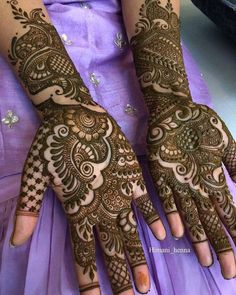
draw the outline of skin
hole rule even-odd
[[[235,226],[236,210],[227,187],[221,166],[223,161],[231,176],[232,180],[236,180],[235,164],[236,160],[235,143],[229,131],[217,114],[210,109],[196,104],[192,104],[192,100],[184,67],[179,37],[178,19],[180,11],[180,5],[179,1],[164,0],[160,1],[150,0],[151,1],[137,0],[134,6],[131,1],[122,0],[124,19],[128,36],[130,40],[139,81],[146,102],[150,112],[149,133],[147,141],[149,153],[150,169],[158,193],[162,202],[173,236],[180,239],[186,232],[192,242],[201,265],[210,267],[213,263],[213,259],[209,245],[209,240],[216,251],[223,277],[227,279],[233,278],[236,274],[235,257],[226,234],[222,226],[222,222],[235,242]],[[194,176],[204,178],[200,171],[205,162],[214,163],[214,171],[219,171],[223,186],[219,190],[220,181],[213,174],[214,184],[209,184],[208,188],[199,181],[193,184],[193,178],[184,178],[174,169],[180,165],[190,165],[191,161],[180,160],[174,160],[174,156],[170,154],[166,157],[168,146],[173,153],[177,151],[178,131],[193,125],[195,121],[193,117],[182,123],[174,118],[175,114],[188,109],[195,109],[202,117],[196,126],[203,126],[200,122],[207,125],[218,134],[218,143],[222,145],[217,147],[211,142],[206,143],[209,137],[203,129],[199,135],[205,146],[198,145],[192,155],[196,158],[200,150],[209,159],[201,160],[194,159],[196,170]],[[178,55],[168,56],[168,49],[173,48],[168,44],[175,44],[179,51]],[[156,55],[156,60],[162,58],[173,63],[168,67],[153,61]],[[214,117],[223,127],[214,129],[209,121]],[[168,72],[169,77],[179,76],[181,82],[174,81],[168,78],[164,79],[164,71]],[[191,153],[185,146],[180,148],[181,152],[187,157],[191,157]],[[168,132],[160,126],[169,122],[172,126],[172,131]],[[218,228],[217,232],[213,232],[209,225],[214,221]],[[163,137],[157,135],[157,130],[165,131]],[[170,40],[170,42],[162,46],[162,40]],[[207,221],[208,213],[212,215],[211,222]],[[169,115],[165,114],[168,105],[172,105],[169,109]],[[181,69],[181,74],[175,72],[174,68]],[[155,51],[154,45],[158,47],[160,51]],[[183,131],[180,131],[180,138],[183,137]],[[217,239],[222,240],[220,247]],[[215,152],[215,159],[210,159]],[[205,201],[198,204],[198,200]],[[178,140],[183,145],[182,139]],[[191,127],[194,133],[195,127]],[[156,76],[155,81],[153,72]]]
[[[1,3],[0,8],[4,8],[0,10],[0,11],[4,11],[4,18],[0,16],[0,28],[3,28],[2,22],[10,24],[7,31],[0,30],[0,36],[2,41],[0,50],[2,54],[6,56],[9,49],[11,41],[16,32],[20,35],[25,33],[26,29],[22,27],[19,23],[13,21],[11,12],[7,3]],[[11,242],[15,245],[22,245],[32,234],[37,222],[37,216],[21,215],[17,215],[15,225],[15,229],[12,236]],[[134,6],[130,1],[123,1],[123,13],[128,34],[131,39],[135,32],[135,25],[139,20],[139,10],[144,1],[137,1]],[[150,283],[149,279],[147,266],[144,264],[132,268],[133,275],[135,279],[135,284],[138,290],[143,293],[147,292],[150,287]],[[218,255],[221,264],[223,275],[227,278],[232,278],[235,274],[235,269],[234,256],[232,251],[228,251]],[[169,221],[173,236],[180,237],[184,234],[184,227],[179,212],[175,212],[167,215],[168,221]],[[53,84],[50,88],[44,88],[38,92],[33,91],[29,86],[24,88],[28,95],[35,105],[37,105],[45,101],[45,97],[50,97],[53,88]],[[198,255],[200,263],[207,266],[212,263],[212,259],[209,248],[208,242],[203,242],[195,245],[197,255]],[[29,12],[36,8],[42,8],[43,12],[48,23],[51,23],[44,6],[41,1],[30,1],[30,3],[23,1],[17,1],[23,9]],[[165,237],[165,231],[160,219],[150,224],[150,226],[154,234],[157,238],[162,239]],[[91,283],[91,279],[89,275],[84,275],[83,269],[76,263],[76,268],[79,284],[83,286]],[[65,96],[69,94],[65,90],[64,95],[53,95],[53,101],[59,104],[70,105],[71,101]],[[83,292],[83,294],[100,294],[100,289],[96,287],[87,291]],[[179,15],[179,1],[173,1],[174,11]],[[133,294],[132,288],[127,290],[118,294]],[[76,99],[76,97],[69,97],[74,99],[73,104],[78,106],[81,102]],[[14,65],[14,71],[19,75],[18,65]],[[96,271],[93,281],[98,282]],[[86,90],[83,95],[86,101]],[[24,82],[21,75],[20,81],[26,83]],[[166,5],[165,0],[161,4]],[[54,183],[55,186],[59,185],[58,183]]]
[[[93,228],[97,231],[114,294],[133,294],[130,277],[133,276],[137,290],[142,293],[147,292],[150,287],[148,269],[138,234],[136,222],[131,209],[131,202],[135,203],[155,236],[159,239],[165,238],[165,229],[148,196],[139,165],[132,149],[116,122],[103,108],[94,102],[88,90],[68,55],[55,29],[51,23],[44,6],[41,1],[9,1],[0,4],[0,10],[4,12],[4,17],[0,15],[0,27],[3,28],[7,22],[9,30],[0,29],[0,35],[2,39],[0,51],[11,64],[20,81],[29,97],[39,112],[42,122],[35,136],[23,169],[20,197],[16,208],[15,225],[10,241],[12,248],[21,245],[27,241],[32,234],[37,223],[38,218],[45,191],[49,185],[53,188],[61,202],[69,223],[76,270],[80,289],[83,294],[100,294],[99,282],[96,266]],[[119,275],[121,267],[125,276]],[[128,272],[129,263],[132,273]]]

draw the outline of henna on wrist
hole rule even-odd
[[[46,19],[41,9],[37,9],[27,12],[18,6],[17,0],[9,1],[15,20],[21,24],[23,28],[12,40],[9,56],[12,65],[16,67],[20,78],[29,93],[34,104],[42,116],[42,121],[30,149],[23,171],[20,197],[17,208],[17,214],[22,214],[38,216],[46,187],[51,186],[61,202],[69,223],[73,251],[79,273],[88,284],[80,286],[83,292],[97,286],[97,273],[93,230],[96,226],[103,250],[113,292],[117,294],[124,290],[132,289],[128,263],[132,269],[139,264],[147,264],[138,234],[136,222],[131,207],[132,199],[146,196],[137,201],[142,213],[145,212],[145,219],[152,222],[156,216],[154,207],[148,197],[141,170],[134,152],[120,128],[112,117],[100,106],[93,101],[79,74],[68,55],[56,30]],[[140,204],[142,200],[146,202],[146,208]],[[39,102],[34,98],[40,97]]]
[[[205,241],[207,236],[217,253],[232,249],[228,238],[222,226],[222,221],[234,240],[236,236],[236,208],[227,186],[222,166],[223,160],[232,178],[236,173],[236,145],[228,129],[216,113],[208,107],[192,102],[187,76],[185,71],[180,39],[180,22],[178,16],[174,11],[171,1],[167,0],[165,5],[159,0],[145,0],[140,9],[140,18],[136,25],[136,33],[131,39],[131,43],[137,75],[145,100],[150,112],[148,125],[147,144],[150,170],[161,201],[166,214],[180,211],[194,243]]]
[[[39,93],[46,89],[51,88],[55,96],[63,96],[77,102],[86,104],[93,102],[87,88],[84,84],[79,74],[65,49],[61,39],[54,26],[46,21],[42,9],[34,9],[28,13],[15,5],[18,2],[13,0],[10,3],[14,17],[18,21],[22,24],[23,28],[27,30],[24,34],[20,35],[16,32],[16,36],[12,39],[11,48],[9,52],[9,58],[12,65],[17,66],[19,77],[30,94],[34,95]]]
[[[161,6],[160,1],[154,0],[146,0],[140,9],[140,18],[136,26],[136,34],[132,37],[130,42],[133,53],[137,74],[147,105],[151,111],[156,108],[161,109],[168,107],[169,103],[173,103],[181,98],[191,100],[190,89],[189,91],[188,81],[184,66],[181,46],[180,41],[180,22],[178,16],[174,11],[170,0],[168,0],[166,6]]]

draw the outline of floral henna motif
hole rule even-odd
[[[84,268],[84,274],[88,273],[92,281],[96,270],[94,241],[93,234],[93,226],[98,224],[108,267],[113,268],[110,272],[113,290],[118,290],[125,288],[130,288],[130,278],[124,254],[128,255],[131,268],[146,262],[137,231],[136,225],[131,208],[131,203],[135,192],[139,192],[140,198],[138,207],[142,208],[142,200],[147,202],[147,207],[145,212],[147,220],[156,220],[158,217],[148,197],[141,171],[136,157],[131,147],[126,140],[120,129],[112,118],[105,112],[100,112],[101,108],[91,110],[88,106],[77,105],[69,106],[62,106],[57,104],[51,99],[37,106],[44,119],[32,145],[23,175],[22,190],[26,196],[22,195],[19,204],[18,213],[27,212],[38,214],[40,206],[37,206],[37,202],[41,202],[43,191],[38,201],[37,187],[32,190],[32,204],[28,198],[29,183],[36,180],[32,174],[33,181],[27,177],[33,173],[30,165],[35,155],[40,155],[39,162],[34,162],[36,167],[40,167],[40,172],[47,181],[47,185],[51,185],[62,203],[64,210],[67,215],[70,226],[74,252],[77,263]]]
[[[144,94],[148,106],[151,112],[156,108],[161,109],[168,108],[175,103],[174,97],[191,99],[191,95],[189,89],[187,77],[184,66],[182,52],[180,42],[180,23],[178,17],[174,11],[170,0],[168,0],[166,6],[162,7],[160,4],[161,1],[153,0],[146,0],[144,4],[141,6],[140,13],[141,18],[136,25],[136,35],[131,38],[131,45],[133,52],[137,75],[142,88],[145,89]],[[158,105],[156,101],[158,95]]]
[[[131,203],[134,198],[146,220],[150,223],[159,218],[148,197],[141,170],[136,157],[131,147],[120,128],[111,116],[101,107],[93,101],[86,87],[63,46],[60,38],[55,29],[46,19],[41,9],[35,9],[28,13],[19,8],[16,0],[8,2],[11,6],[14,17],[24,28],[23,34],[17,33],[12,42],[9,57],[12,65],[17,67],[19,76],[32,97],[37,94],[49,98],[36,106],[42,116],[42,122],[31,147],[25,164],[22,178],[21,197],[18,203],[16,214],[25,214],[38,215],[44,192],[49,184],[53,188],[61,202],[69,222],[74,255],[77,263],[86,275],[90,278],[91,282],[80,287],[80,291],[89,290],[98,286],[96,279],[96,270],[95,247],[93,231],[94,225],[98,230],[113,290],[115,294],[132,288],[126,255],[131,267],[146,263],[144,255],[138,235],[137,228],[131,209]],[[58,97],[63,98],[63,104],[56,103]],[[51,93],[45,95],[45,89]]]
[[[161,177],[156,175],[154,179],[166,212],[172,212],[176,211],[175,203],[180,203],[181,210],[192,237],[197,238],[200,242],[204,227],[209,239],[217,252],[222,252],[231,248],[230,243],[224,233],[217,214],[213,209],[210,200],[217,204],[222,220],[234,238],[236,231],[236,210],[232,199],[229,192],[227,194],[227,185],[221,165],[222,158],[226,149],[230,144],[232,139],[224,125],[218,116],[211,110],[205,106],[196,105],[190,102],[188,105],[177,105],[172,114],[163,121],[158,118],[156,120],[150,120],[148,140],[148,145],[151,174],[155,175],[157,170],[159,175],[162,174],[163,186],[161,183]],[[187,186],[188,190],[188,199],[183,199],[183,192]],[[190,205],[186,211],[181,203]],[[173,190],[178,200],[174,201]],[[191,194],[195,204],[193,204],[190,198]],[[198,220],[202,223],[203,227],[199,224]],[[194,209],[196,203],[197,208]]]
[[[184,65],[180,41],[180,20],[174,11],[170,0],[167,1],[165,6],[161,5],[161,1],[153,0],[146,0],[140,9],[140,19],[136,25],[136,34],[131,38],[131,42],[137,74],[145,100],[150,112],[147,141],[150,166],[152,175],[166,214],[179,211],[182,215],[189,230],[193,242],[199,242],[205,240],[205,232],[217,253],[231,249],[229,241],[222,227],[220,220],[224,223],[234,240],[236,236],[236,210],[231,196],[228,190],[222,167],[222,160],[232,177],[236,174],[236,145],[228,129],[216,113],[208,107],[193,103],[191,97]]]
[[[76,101],[84,103],[92,103],[91,97],[80,76],[69,57],[57,32],[53,25],[45,21],[45,16],[42,11],[42,9],[34,9],[29,14],[21,9],[14,5],[14,1],[11,1],[11,5],[14,18],[20,22],[27,31],[24,35],[20,36],[16,35],[12,40],[11,50],[9,56],[12,65],[18,66],[19,76],[22,81],[31,94],[37,94],[44,90],[54,86],[58,86],[54,93],[57,95],[62,95]]]

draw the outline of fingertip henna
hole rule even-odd
[[[148,194],[146,194],[134,199],[136,205],[139,210],[143,216],[147,224],[150,225],[154,222],[160,219],[159,215],[158,215],[156,210],[153,205]]]
[[[140,9],[140,18],[136,26],[136,34],[131,38],[131,42],[137,74],[145,100],[150,112],[148,125],[147,144],[150,171],[153,177],[154,183],[166,214],[177,212],[180,207],[191,235],[195,241],[205,240],[205,230],[212,244],[217,252],[229,249],[230,245],[226,235],[222,227],[217,213],[212,208],[210,196],[218,194],[219,203],[227,220],[228,228],[233,228],[235,224],[235,212],[229,204],[228,198],[223,196],[225,192],[226,181],[221,169],[222,156],[231,177],[236,175],[236,150],[235,143],[232,144],[232,137],[224,123],[216,113],[208,107],[192,102],[187,76],[185,69],[180,40],[180,24],[178,16],[174,11],[170,0],[163,6],[160,1],[146,0]],[[196,209],[195,200],[197,205]]]

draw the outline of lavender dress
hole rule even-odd
[[[228,281],[223,279],[217,262],[210,268],[203,268],[199,265],[192,248],[186,237],[178,241],[174,240],[171,235],[149,175],[145,153],[145,137],[147,113],[137,81],[131,53],[125,34],[122,22],[121,8],[118,0],[92,0],[87,2],[68,0],[45,0],[48,11],[55,26],[62,37],[68,52],[82,76],[94,99],[103,106],[112,114],[127,136],[139,157],[150,193],[154,203],[158,209],[167,229],[167,239],[160,243],[153,236],[141,217],[136,211],[139,230],[151,275],[151,289],[149,294],[158,295],[200,295],[216,294],[231,295],[236,294],[236,287],[235,280]],[[22,246],[13,249],[9,248],[8,243],[13,226],[13,216],[20,185],[20,178],[23,165],[26,155],[39,122],[33,107],[6,63],[0,58],[0,74],[1,78],[0,91],[0,114],[1,120],[7,116],[7,111],[11,109],[20,120],[11,128],[2,122],[0,126],[0,295],[75,295],[79,293],[74,267],[67,223],[60,204],[50,188],[46,193],[37,227],[31,240]],[[189,78],[192,95],[195,101],[210,105],[211,101],[206,87],[202,79],[197,67],[187,49],[183,46],[185,62]],[[112,293],[101,256],[101,250],[97,245],[97,258],[99,277],[103,295],[108,295]],[[236,192],[231,181],[229,183],[235,196]]]

